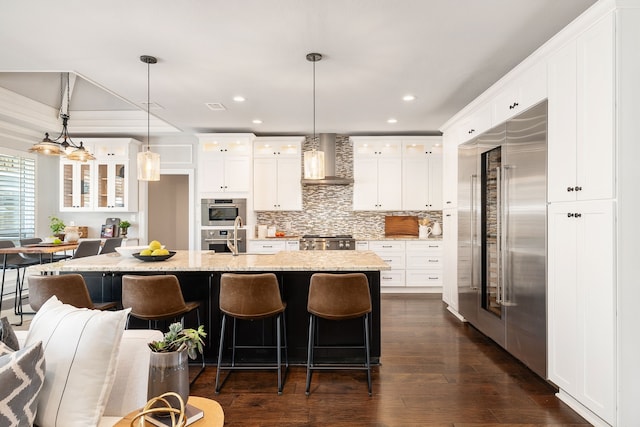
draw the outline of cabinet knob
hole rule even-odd
[[[581,191],[582,189],[582,187],[580,186],[576,186],[575,189],[575,191]]]
[[[574,191],[574,187],[567,187],[567,191],[570,192]]]
[[[572,213],[567,213],[567,217],[572,218],[570,217],[574,217],[574,214]]]
[[[517,107],[519,104],[516,102],[513,103],[513,104],[509,106],[509,109],[513,109]]]
[[[576,213],[574,214],[575,218],[580,218],[582,215],[580,213]]]
[[[470,129],[468,132],[468,134],[471,134],[475,132],[475,129]]]

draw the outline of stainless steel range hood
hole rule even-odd
[[[301,183],[305,185],[346,185],[353,184],[354,180],[351,178],[346,178],[335,176],[336,156],[336,133],[323,133],[319,135],[319,146],[318,150],[324,152],[325,170],[325,179],[302,179]]]

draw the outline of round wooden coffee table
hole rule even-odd
[[[224,413],[222,408],[218,402],[210,399],[196,396],[189,396],[188,403],[204,411],[204,417],[189,425],[191,426],[198,427],[222,427],[224,424]],[[114,427],[129,427],[131,422],[135,416],[141,410],[137,410],[132,412],[119,421]],[[153,426],[151,423],[147,422],[145,426]]]

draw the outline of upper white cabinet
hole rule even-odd
[[[392,138],[362,137],[352,137],[354,154],[353,158],[354,176],[353,199],[353,210],[376,210],[402,210],[402,144],[400,139]]]
[[[113,139],[95,139],[83,141],[84,147],[95,156],[95,160],[84,162],[70,161],[63,158],[60,165],[60,211],[136,211],[138,207],[138,192],[137,177],[135,173],[136,157],[141,142],[127,138],[115,138]]]
[[[60,211],[80,211],[78,210],[90,211],[94,209],[94,204],[93,169],[93,162],[86,162],[70,161],[63,158],[60,164]]]
[[[492,122],[492,114],[493,104],[486,104],[477,109],[461,120],[459,127],[454,131],[457,135],[457,144],[460,144],[472,139],[480,135],[485,131],[491,128]]]
[[[442,177],[443,171],[442,138],[438,136],[402,140],[402,210],[442,210]]]
[[[199,141],[198,160],[198,185],[200,194],[207,193],[249,193],[251,180],[251,153],[254,134],[198,134]]]
[[[492,125],[495,126],[522,112],[546,98],[547,94],[547,85],[546,62],[541,61],[522,73],[522,74],[509,83],[494,96],[492,104]]]
[[[96,158],[94,162],[96,183],[95,188],[95,194],[96,210],[121,211],[137,210],[138,198],[137,174],[132,166],[136,165],[136,158],[139,147],[137,142],[133,143],[129,140],[98,141],[94,145],[94,154]]]
[[[614,15],[610,13],[554,54],[549,61],[549,107],[548,202],[605,199],[614,197],[615,132],[614,125],[615,103],[615,90],[614,74],[615,70]]]
[[[301,154],[302,137],[275,137],[271,138],[255,138],[253,150],[254,161],[253,166],[253,208],[258,211],[265,210],[269,211],[288,210],[302,210],[302,204],[301,169],[302,171]]]

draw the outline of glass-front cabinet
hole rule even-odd
[[[60,211],[77,210],[93,210],[93,188],[92,184],[93,176],[93,164],[89,162],[82,163],[82,162],[62,160],[60,169],[61,171],[61,188]]]
[[[138,206],[138,188],[135,171],[136,157],[141,142],[127,138],[109,138],[107,139],[84,139],[83,143],[96,159],[85,163],[62,159],[60,168],[61,178],[60,211],[136,211]]]

